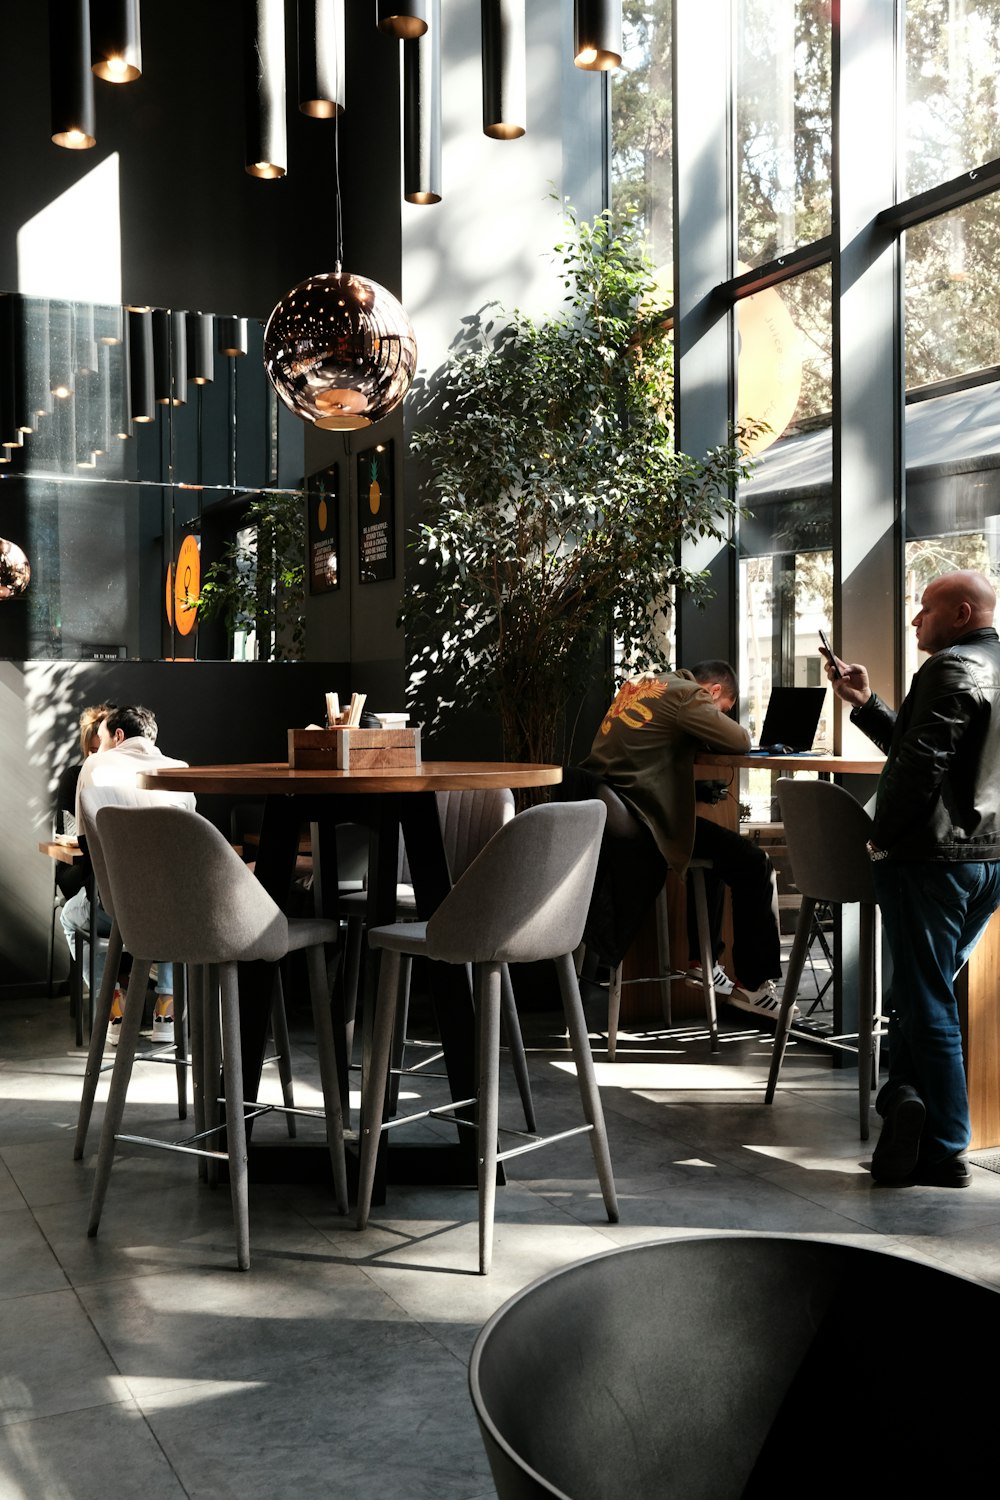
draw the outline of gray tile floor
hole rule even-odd
[[[623,1039],[616,1064],[598,1063],[620,1199],[621,1223],[606,1223],[584,1139],[519,1159],[499,1197],[493,1274],[476,1276],[476,1202],[473,1190],[396,1188],[361,1236],[318,1189],[254,1186],[251,1197],[252,1270],[235,1272],[228,1192],[197,1185],[189,1158],[127,1150],[116,1163],[100,1235],[85,1236],[97,1129],[83,1163],[72,1162],[72,1138],[84,1059],[74,1048],[64,1001],[6,1001],[0,1004],[0,1492],[4,1500],[83,1500],[87,1497],[337,1500],[384,1495],[413,1500],[473,1500],[494,1495],[465,1385],[468,1354],[480,1324],[513,1292],[547,1270],[611,1247],[653,1238],[742,1230],[838,1238],[934,1262],[1000,1286],[1000,1176],[977,1170],[971,1191],[872,1188],[857,1127],[855,1074],[833,1069],[827,1053],[790,1050],[774,1107],[762,1104],[770,1044],[753,1031],[728,1035],[715,1058],[698,1032]],[[551,1016],[526,1017],[536,1100],[543,1123],[570,1121],[576,1114],[575,1086],[560,1028]],[[134,1074],[125,1128],[179,1134],[170,1069],[143,1065]],[[300,1098],[316,1100],[313,1060],[305,1043],[294,1048]]]

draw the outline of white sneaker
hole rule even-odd
[[[753,991],[734,987],[728,998],[729,1003],[759,1016],[764,1016],[777,1021],[781,1006],[781,999],[777,992],[775,980],[767,980]],[[793,1020],[799,1016],[798,1005],[793,1005],[791,1015]]]
[[[728,997],[734,990],[734,983],[725,972],[721,965],[717,963],[713,970],[713,979],[716,995],[722,997]],[[687,972],[687,977],[690,982],[701,985],[703,980],[703,970],[700,964],[689,964]]]

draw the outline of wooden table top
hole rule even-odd
[[[808,771],[846,775],[855,774],[879,774],[884,766],[884,757],[865,759],[835,755],[831,752],[823,752],[779,755],[765,754],[717,754],[704,751],[696,755],[696,769],[725,767],[743,770],[759,768],[789,772]]]
[[[558,784],[562,779],[562,768],[556,765],[473,761],[427,761],[411,769],[390,768],[363,770],[307,770],[290,768],[286,762],[178,767],[138,773],[137,785],[153,790],[188,790],[196,793],[232,795],[311,794],[405,793],[453,790],[533,787]]]
[[[83,852],[78,843],[69,844],[59,841],[38,842],[38,851],[57,861],[71,865],[82,857]]]

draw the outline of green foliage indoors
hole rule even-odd
[[[723,446],[698,459],[673,451],[670,346],[639,232],[632,220],[616,223],[607,215],[579,224],[570,214],[565,241],[554,248],[566,292],[564,311],[537,321],[520,312],[474,318],[441,375],[434,421],[415,436],[413,446],[431,471],[402,618],[411,651],[411,696],[431,729],[467,706],[500,712],[506,756],[537,762],[561,757],[565,705],[590,679],[596,646],[613,629],[635,669],[662,660],[662,608],[675,588],[704,598],[706,578],[679,565],[679,543],[693,537],[729,537],[736,482],[748,469],[736,446]]]
[[[231,636],[237,631],[255,631],[257,660],[297,660],[303,657],[305,632],[304,609],[305,575],[305,507],[301,494],[263,493],[254,497],[244,513],[238,534],[227,545],[221,558],[207,569],[197,606],[199,619],[222,620]]]

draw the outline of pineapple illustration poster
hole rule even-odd
[[[308,497],[309,593],[316,594],[337,590],[340,586],[339,553],[338,468],[336,463],[310,477]]]
[[[393,579],[395,575],[394,495],[393,490],[393,445],[390,441],[359,453],[357,470],[359,575],[361,584]]]

